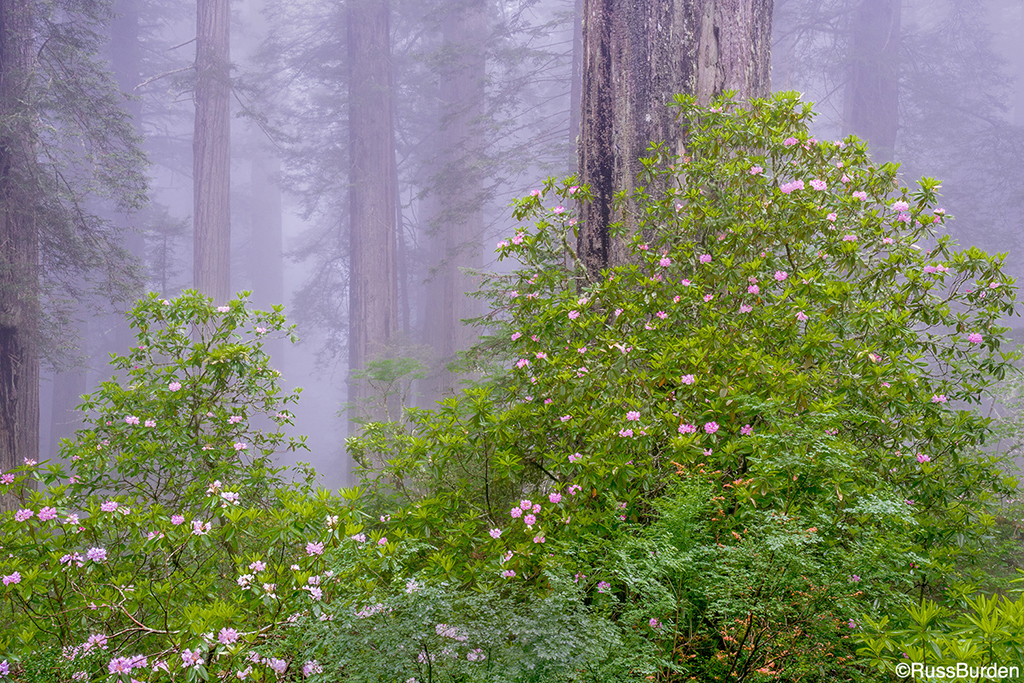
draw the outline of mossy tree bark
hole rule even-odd
[[[650,0],[640,3],[627,0],[583,0],[583,69],[581,143],[579,149],[580,180],[589,186],[594,200],[582,206],[577,250],[591,280],[597,278],[603,268],[626,262],[624,241],[613,238],[609,226],[625,221],[625,230],[630,231],[628,206],[624,213],[613,210],[613,195],[621,190],[631,194],[642,167],[639,161],[652,142],[665,142],[673,153],[683,150],[684,130],[666,104],[678,93],[693,94],[703,103],[726,90],[735,90],[741,100],[770,93],[770,61],[772,0]]]

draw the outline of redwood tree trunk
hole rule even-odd
[[[683,131],[673,112],[665,106],[676,93],[693,94],[703,103],[726,90],[735,90],[741,100],[770,93],[770,51],[772,0],[583,0],[583,71],[580,161],[581,181],[589,185],[594,200],[582,208],[577,250],[591,280],[598,276],[602,268],[625,262],[624,241],[612,238],[608,226],[622,222],[627,230],[635,229],[628,212],[618,215],[612,208],[613,194],[619,191],[632,192],[641,168],[640,161],[651,142],[665,142],[673,153],[682,151]]]
[[[38,458],[39,416],[38,298],[39,275],[39,249],[33,192],[34,182],[33,117],[30,110],[30,79],[33,66],[32,19],[33,6],[31,0],[0,0],[0,120],[3,124],[0,128],[0,472],[6,472],[26,459]],[[14,497],[0,495],[0,512],[15,505]]]
[[[483,138],[477,126],[484,113],[486,66],[483,41],[486,37],[486,18],[483,1],[475,0],[450,9],[442,24],[444,62],[440,69],[439,99],[441,124],[437,139],[440,172],[435,180],[433,274],[428,290],[426,320],[427,342],[440,356],[441,364],[433,370],[425,399],[428,406],[454,390],[456,377],[445,368],[459,351],[468,349],[475,340],[474,330],[460,321],[480,314],[477,300],[467,295],[479,288],[479,279],[462,270],[482,268],[483,191],[478,163]]]
[[[850,61],[844,100],[844,134],[854,134],[868,142],[873,157],[878,161],[889,161],[893,159],[898,127],[899,82],[898,73],[901,0],[862,0],[854,15]]]
[[[350,201],[349,366],[349,403],[358,406],[367,398],[367,386],[353,375],[364,369],[367,362],[387,355],[398,329],[396,265],[396,216],[395,163],[389,18],[389,3],[385,0],[349,0],[348,11]],[[377,408],[369,412],[372,419],[382,419],[384,410]]]
[[[230,297],[230,68],[229,60],[230,0],[197,0],[197,31],[195,108],[193,151],[194,228],[194,284],[199,291],[213,298],[216,303],[225,303]]]

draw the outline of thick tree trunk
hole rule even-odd
[[[38,458],[39,423],[38,291],[39,279],[39,250],[33,191],[34,185],[33,117],[30,110],[30,79],[33,66],[32,17],[33,4],[29,0],[0,0],[0,160],[0,472],[5,472],[25,460]],[[0,495],[0,512],[15,505],[14,497]]]
[[[477,338],[474,330],[460,321],[480,314],[478,301],[467,294],[479,288],[479,278],[463,271],[482,268],[483,191],[479,167],[483,138],[478,127],[484,111],[486,67],[484,49],[487,29],[484,3],[474,0],[451,9],[442,24],[444,61],[440,69],[439,93],[441,124],[437,139],[440,172],[435,183],[434,247],[433,254],[434,272],[429,288],[426,317],[427,343],[440,355],[440,365],[433,370],[425,397],[428,405],[454,391],[456,377],[445,368],[459,351],[468,349]]]
[[[349,403],[358,406],[368,397],[366,383],[353,375],[365,369],[366,363],[388,355],[398,327],[396,267],[396,214],[395,163],[389,18],[389,3],[385,0],[350,0],[348,8],[350,202],[349,365]],[[383,419],[383,407],[370,410],[370,418]]]
[[[868,142],[870,151],[876,161],[889,161],[893,160],[898,127],[899,84],[898,77],[901,0],[861,0],[855,14],[852,29],[852,42],[848,73],[844,96],[844,135],[854,134]]]
[[[225,303],[230,297],[230,65],[229,57],[230,0],[197,0],[197,27],[195,113],[193,148],[194,234],[194,284],[199,291],[213,298],[216,303]]]
[[[643,157],[650,142],[666,142],[671,152],[682,152],[683,131],[673,111],[664,106],[678,93],[693,94],[703,103],[726,90],[735,90],[741,100],[770,93],[770,52],[772,0],[650,0],[640,3],[623,0],[583,0],[583,78],[580,162],[581,181],[589,185],[594,200],[582,207],[577,250],[592,280],[603,268],[626,261],[623,241],[611,237],[608,226],[625,221],[625,229],[633,231],[629,210],[619,215],[612,208],[613,193],[633,190]]]

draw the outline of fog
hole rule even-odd
[[[328,488],[354,484],[343,441],[351,429],[350,332],[370,335],[362,357],[414,357],[427,367],[427,377],[413,383],[408,403],[425,407],[458,388],[458,377],[444,369],[455,351],[468,348],[477,332],[457,320],[483,314],[482,304],[463,295],[480,285],[474,271],[509,267],[495,262],[495,245],[515,225],[508,205],[552,175],[565,176],[575,168],[576,106],[573,61],[576,3],[571,0],[391,0],[388,19],[390,110],[355,119],[357,69],[350,40],[371,40],[372,26],[349,25],[367,3],[301,0],[237,0],[230,5],[230,292],[250,290],[256,307],[282,303],[301,340],[296,346],[276,341],[268,346],[287,388],[303,387],[293,433],[307,435],[310,452],[300,458],[314,464]],[[817,105],[816,136],[830,139],[853,133],[868,139],[875,159],[900,161],[905,184],[922,175],[940,177],[951,232],[959,242],[1009,254],[1006,271],[1016,278],[1024,274],[1021,252],[1024,179],[1024,5],[1018,0],[776,0],[772,61],[774,90],[798,90]],[[150,204],[140,213],[112,218],[131,228],[125,245],[143,264],[146,290],[170,297],[193,285],[193,142],[196,93],[196,3],[183,0],[118,0],[107,55],[149,156]],[[377,135],[390,132],[394,157],[377,161],[391,164],[393,215],[375,218],[394,222],[394,320],[387,320],[387,349],[374,343],[376,307],[354,327],[350,295],[353,217],[382,194],[353,176],[363,142],[352,135],[357,124]],[[81,426],[75,398],[111,376],[108,353],[124,351],[131,337],[117,312],[95,317],[83,306],[69,327],[79,338],[42,375],[40,456],[55,457],[59,441]],[[369,94],[385,87],[370,77]]]

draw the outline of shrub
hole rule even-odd
[[[773,661],[772,657],[813,632],[824,651],[850,657],[848,620],[863,610],[876,615],[901,608],[923,593],[941,600],[945,588],[983,568],[994,505],[1017,484],[1002,473],[999,458],[982,452],[990,424],[971,409],[1012,368],[999,319],[1015,312],[1013,283],[1000,269],[1002,257],[957,248],[939,233],[946,217],[936,205],[938,182],[925,177],[915,191],[899,187],[895,164],[873,165],[859,141],[818,142],[807,133],[812,110],[787,93],[741,106],[727,99],[702,109],[685,97],[675,103],[690,132],[684,157],[653,147],[628,221],[632,260],[589,282],[571,247],[576,222],[569,206],[587,190],[552,179],[515,207],[523,226],[497,245],[503,257],[518,259],[520,268],[490,281],[497,331],[474,353],[507,362],[487,383],[429,411],[413,411],[409,430],[375,427],[348,443],[352,452],[385,453],[383,469],[367,472],[367,483],[378,481],[377,504],[391,512],[391,525],[428,544],[408,569],[470,586],[525,582],[542,590],[548,570],[583,576],[587,598],[625,630],[678,611],[691,617],[683,636],[649,633],[663,647],[663,671],[717,678],[738,671],[764,670],[784,678],[809,672],[811,650]],[[655,550],[670,531],[661,502],[681,480],[700,482],[709,498],[692,522],[700,538],[670,566],[643,566],[623,549]],[[759,652],[734,643],[744,618],[762,633]],[[755,574],[777,578],[756,601],[747,591]],[[811,623],[810,614],[823,600],[831,605],[826,619]],[[601,599],[617,595],[619,608]]]
[[[112,361],[120,375],[105,383],[82,405],[93,425],[64,445],[63,456],[70,461],[70,478],[61,465],[29,463],[4,475],[4,488],[17,490],[24,477],[41,482],[38,492],[23,489],[20,509],[3,517],[0,600],[0,648],[6,671],[16,681],[76,681],[99,676],[128,681],[133,670],[149,669],[148,680],[193,680],[248,670],[255,676],[295,665],[292,652],[281,649],[282,630],[302,612],[318,612],[330,598],[330,586],[318,587],[324,564],[323,551],[363,528],[353,507],[328,492],[311,490],[311,474],[287,483],[269,459],[278,451],[300,449],[303,443],[285,439],[280,427],[291,422],[289,407],[297,397],[281,393],[260,341],[268,335],[285,331],[282,315],[248,310],[241,299],[217,309],[204,297],[189,291],[171,302],[152,296],[140,302],[131,314],[139,345]]]

